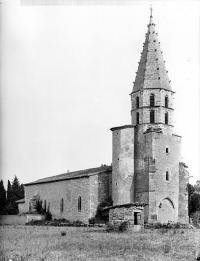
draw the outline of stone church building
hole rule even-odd
[[[126,205],[131,203],[140,204],[146,203],[143,214],[145,222],[166,222],[171,221],[184,223],[188,223],[188,200],[187,185],[189,176],[186,165],[181,162],[181,137],[173,132],[173,98],[174,92],[171,87],[157,35],[153,21],[151,9],[150,20],[135,80],[131,94],[131,124],[111,128],[113,139],[113,147],[112,166],[105,166],[72,172],[41,179],[27,184],[25,184],[25,201],[23,209],[28,211],[32,198],[37,195],[42,201],[43,207],[49,209],[53,217],[58,219],[63,218],[70,220],[79,220],[87,223],[89,219],[95,216],[96,210],[98,205],[109,197],[112,197],[113,203],[113,207]]]

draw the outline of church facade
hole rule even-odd
[[[157,36],[151,10],[150,20],[133,88],[131,94],[131,125],[125,125],[111,128],[113,138],[113,147],[112,166],[107,166],[62,174],[25,184],[25,200],[24,207],[28,212],[30,201],[34,195],[38,195],[42,201],[44,208],[49,209],[54,218],[65,218],[71,220],[80,220],[86,222],[95,215],[98,204],[111,197],[113,201],[113,206],[118,206],[131,203],[145,204],[144,211],[144,219],[145,223],[166,222],[171,221],[175,222],[188,223],[188,198],[187,187],[189,175],[185,164],[181,162],[181,137],[173,132],[173,98],[174,92],[171,88],[170,83]]]

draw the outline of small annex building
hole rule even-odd
[[[186,165],[181,162],[181,137],[174,132],[173,119],[173,100],[174,92],[171,87],[170,82],[161,50],[154,23],[151,8],[151,13],[147,31],[135,80],[131,94],[131,124],[111,128],[112,134],[112,166],[106,166],[73,172],[63,174],[38,180],[25,185],[25,201],[23,208],[28,211],[31,200],[34,195],[38,195],[43,203],[43,207],[51,211],[53,218],[64,218],[70,220],[78,220],[86,222],[91,218],[95,216],[97,206],[107,198],[111,197],[113,201],[113,206],[110,210],[110,218],[120,220],[119,216],[127,217],[127,213],[142,213],[138,215],[144,218],[144,222],[149,223],[162,222],[175,222],[188,223],[188,196],[187,187],[189,176]]]

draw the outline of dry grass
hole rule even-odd
[[[89,261],[100,260],[132,260],[137,261],[141,260],[150,261],[174,261],[178,260],[185,261],[194,261],[195,259],[198,238],[200,238],[200,230],[158,230],[146,230],[142,233],[135,233],[131,232],[121,233],[106,233],[105,229],[89,228],[59,227],[19,226],[18,227],[8,226],[6,227],[0,227],[1,242],[0,251],[0,260],[18,260],[23,261],[32,260],[36,261],[49,260],[85,260]]]

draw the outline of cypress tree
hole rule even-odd
[[[6,203],[6,191],[4,187],[3,181],[1,179],[0,184],[0,213],[3,214],[3,211],[5,207]]]

